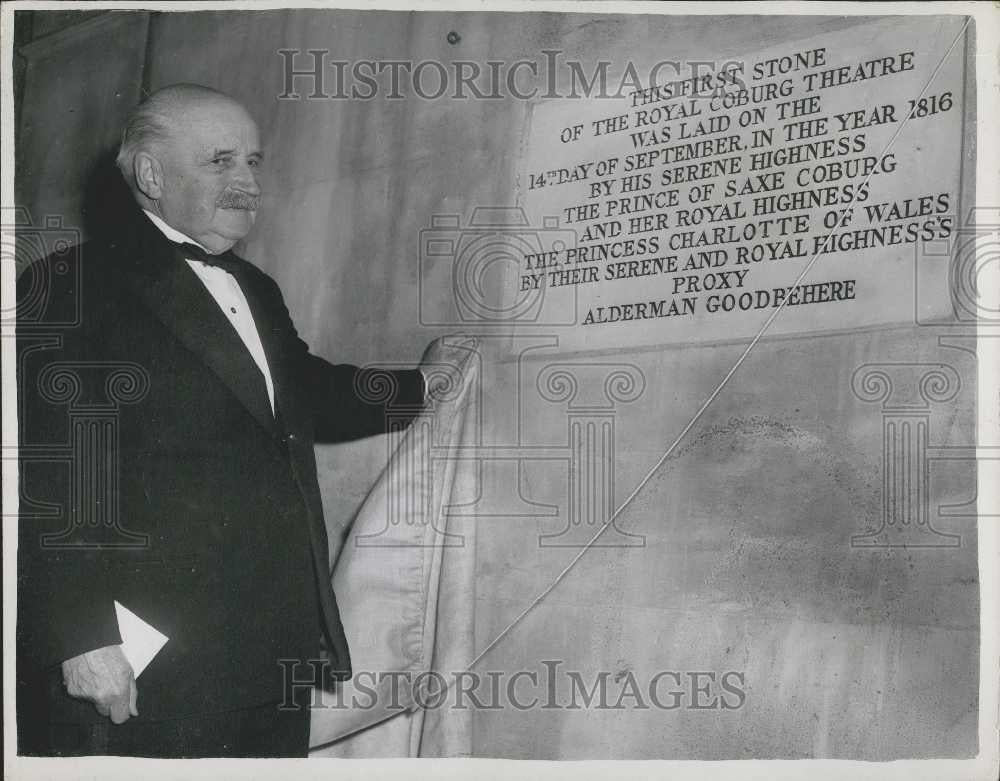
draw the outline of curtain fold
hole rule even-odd
[[[477,441],[479,366],[471,360],[460,376],[456,376],[449,396],[389,440],[393,453],[359,511],[332,575],[352,656],[355,676],[335,693],[319,692],[312,711],[311,743],[313,756],[344,757],[462,756],[471,754],[471,712],[450,707],[436,693],[474,658],[473,644],[475,607],[475,529],[471,518],[457,520],[448,510],[470,494],[475,478],[475,461],[462,459],[463,450]],[[425,697],[413,696],[413,686],[422,683],[430,685]]]

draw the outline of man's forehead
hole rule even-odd
[[[183,121],[200,124],[222,124],[238,126],[256,126],[254,121],[247,110],[241,104],[227,100],[203,100],[176,107],[174,115]]]
[[[254,146],[253,152],[259,144],[257,125],[242,106],[233,102],[219,102],[189,106],[175,114],[174,123],[179,131],[177,137],[185,146],[203,149],[217,148],[222,149],[244,149]]]

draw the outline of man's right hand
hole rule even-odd
[[[120,645],[112,645],[87,652],[62,662],[63,678],[67,691],[71,696],[88,700],[94,703],[96,710],[103,716],[109,717],[114,724],[122,724],[132,716],[139,716],[136,706],[137,698],[137,688],[132,668],[125,656]]]

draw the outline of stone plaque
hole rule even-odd
[[[507,307],[535,303],[535,324],[556,329],[564,349],[598,349],[642,345],[743,340],[765,335],[826,332],[880,324],[903,324],[946,318],[952,311],[946,246],[957,230],[964,155],[964,32],[961,19],[939,17],[874,23],[845,32],[808,38],[742,57],[721,59],[651,87],[640,85],[612,96],[542,101],[533,107],[523,143],[518,203],[540,235],[557,237],[521,254],[517,280],[509,280]]]

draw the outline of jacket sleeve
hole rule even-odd
[[[425,399],[425,386],[423,374],[419,369],[360,368],[349,364],[333,364],[310,352],[308,346],[298,335],[277,284],[265,275],[270,303],[279,322],[284,322],[288,335],[286,343],[287,359],[293,368],[300,396],[308,407],[313,421],[315,441],[328,443],[349,441],[397,430],[409,424],[422,410]]]
[[[17,342],[18,450],[19,493],[17,574],[18,578],[17,642],[20,666],[46,668],[87,651],[121,642],[105,552],[92,535],[84,545],[77,524],[99,515],[86,511],[87,491],[73,492],[73,472],[84,475],[76,484],[86,487],[88,480],[86,457],[75,456],[70,446],[72,433],[67,402],[59,398],[60,382],[73,382],[72,366],[88,360],[79,324],[53,327],[49,323],[72,322],[65,309],[73,302],[76,291],[50,288],[48,306],[43,314],[26,311],[21,302],[31,302],[30,275],[37,272],[28,270],[18,282]],[[45,369],[59,362],[67,368],[61,379],[45,378]]]
[[[422,373],[418,370],[363,369],[349,364],[331,364],[316,355],[307,354],[304,382],[313,415],[316,442],[334,442],[349,441],[406,427],[419,413],[423,405],[425,391]]]

